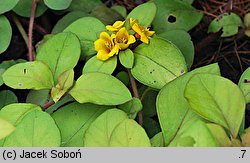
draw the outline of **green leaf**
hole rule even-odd
[[[207,66],[199,68],[187,73],[182,76],[179,77],[173,81],[165,85],[158,94],[156,104],[157,112],[160,124],[164,137],[164,138],[166,145],[168,145],[178,132],[183,120],[184,120],[187,113],[189,109],[189,105],[185,98],[184,97],[184,92],[186,85],[186,84],[189,80],[194,74],[203,73],[207,73],[220,74],[220,72],[218,64],[212,64]],[[195,141],[199,142],[198,140]]]
[[[249,127],[246,129],[245,130],[241,137],[243,146],[246,147],[250,147],[250,127]]]
[[[2,78],[2,74],[10,67],[16,64],[17,63],[13,60],[9,60],[7,61],[3,61],[0,65],[0,87],[4,82]]]
[[[138,6],[129,13],[127,17],[127,21],[129,21],[130,18],[137,19],[138,19],[140,25],[147,27],[150,26],[155,16],[156,12],[157,9],[155,4],[152,2],[147,2],[149,3],[144,3]]]
[[[250,37],[250,13],[247,13],[244,17],[244,25],[246,26],[245,35],[248,35],[246,36]]]
[[[143,121],[143,128],[144,128],[146,132],[150,139],[151,138],[153,137],[153,136],[161,131],[160,126],[158,122],[152,118],[148,117],[146,117],[143,115],[144,116]]]
[[[50,90],[46,89],[42,90],[30,90],[29,94],[28,94],[26,99],[26,103],[30,103],[42,106],[47,100],[49,96]]]
[[[129,78],[128,74],[124,71],[119,72],[116,76],[116,78],[120,80],[124,85],[128,86],[129,84]]]
[[[189,70],[192,65],[194,57],[194,46],[190,36],[186,31],[182,30],[169,30],[171,31],[164,32],[158,35],[158,36],[163,38],[171,42],[177,46],[180,50],[185,58],[186,64],[187,62],[187,68],[188,66]]]
[[[128,17],[127,16],[127,11],[125,7],[123,6],[118,5],[115,5],[111,6],[111,9],[115,10],[117,12],[124,18]]]
[[[137,47],[134,52],[135,56],[135,61],[134,66],[131,71],[133,76],[139,81],[144,84],[148,86],[153,88],[160,89],[167,83],[171,81],[179,76],[183,74],[187,71],[185,60],[180,51],[175,45],[163,39],[159,38],[152,38],[149,45],[145,44],[142,44]]]
[[[40,49],[35,60],[42,61],[47,64],[50,68],[53,74],[53,77],[56,84],[58,78],[64,71],[72,69],[75,67],[79,59],[81,51],[80,48],[80,44],[78,39],[75,34],[69,32],[65,33],[61,33],[54,36],[44,43],[44,44]]]
[[[179,29],[183,30],[188,31],[197,25],[201,20],[203,16],[203,14],[199,13],[191,4],[184,2],[180,1],[166,0],[153,0],[157,7],[157,10],[155,18],[153,22],[154,29],[157,33],[161,33],[170,30],[175,30]]]
[[[1,0],[0,3],[0,14],[2,14],[10,10],[15,7],[15,6],[18,2],[20,0],[6,0],[8,1],[4,0]]]
[[[68,31],[72,32],[76,34],[80,40],[82,47],[82,55],[85,56],[89,56],[95,54],[96,54],[96,52],[94,48],[94,41],[95,41],[99,38],[99,34],[104,31],[106,30],[106,28],[103,23],[99,20],[93,17],[85,17],[77,20],[67,27],[64,31]]]
[[[69,8],[68,9],[68,10],[73,11],[83,11],[87,13],[90,13],[94,8],[98,6],[103,5],[102,1],[100,0],[90,0],[92,1],[88,0],[72,0],[72,2]]]
[[[162,132],[159,132],[159,133],[154,136],[154,137],[150,139],[151,143],[151,146],[154,147],[164,147],[164,140]]]
[[[108,74],[112,74],[114,71],[117,65],[117,57],[115,56],[106,61],[102,61],[100,60],[95,56],[94,56],[88,60],[84,66],[83,69],[82,73],[85,74],[85,73],[96,72],[104,73]]]
[[[144,129],[135,121],[131,119],[126,119],[117,126],[113,131],[111,135],[110,142],[110,146],[113,147],[149,147],[151,146],[150,141]]]
[[[244,94],[246,103],[250,103],[250,82],[248,82],[248,80],[250,81],[250,68],[247,68],[243,73],[241,76],[241,77],[238,84],[243,93]]]
[[[12,124],[5,120],[1,118],[0,119],[0,132],[1,130],[0,135],[0,140],[4,139],[6,137],[12,133],[15,129],[15,128]]]
[[[50,114],[51,114],[57,110],[61,107],[65,105],[76,101],[68,94],[66,95],[55,104],[46,109],[46,112]]]
[[[111,135],[115,128],[123,121],[128,118],[125,112],[122,111],[117,109],[109,109],[103,113],[98,117],[96,119],[89,127],[86,131],[84,137],[84,146],[87,147],[109,147],[110,145],[110,141]]]
[[[40,110],[42,109],[38,106],[33,104],[25,103],[17,103],[15,104],[11,104],[4,107],[0,112],[0,117],[6,120],[15,126],[22,120],[24,116],[28,114],[28,113],[36,110]]]
[[[229,80],[222,77],[210,74],[198,74],[193,76],[187,84],[185,91],[185,97],[188,101],[188,102],[192,109],[194,111],[201,116],[210,121],[218,124],[228,129],[233,137],[236,138],[245,112],[245,103],[244,96],[239,87]]]
[[[4,107],[0,112],[0,118],[2,118],[6,120],[12,124],[13,126],[17,126],[17,124],[19,124],[23,117],[30,112],[34,111],[35,110],[41,110],[41,108],[36,105],[25,103],[20,103],[16,104],[11,104]],[[5,139],[4,139],[0,141],[0,146],[3,146],[5,141]]]
[[[114,10],[110,8],[105,5],[101,5],[96,7],[91,11],[91,14],[92,16],[97,18],[103,22],[103,23],[107,25],[109,24],[113,24],[116,20],[120,20],[124,18],[119,14],[119,13]]]
[[[73,87],[69,93],[79,102],[82,103],[86,103],[88,102],[101,105],[118,105],[126,102],[132,99],[131,94],[126,86],[120,81],[114,77],[110,75],[101,73],[86,73],[81,76],[76,82],[74,87]]]
[[[223,128],[224,127],[222,127],[219,125],[212,123],[208,123],[207,125],[210,130],[215,138],[220,148],[221,147],[229,147],[231,146],[231,142],[228,136]]]
[[[83,140],[83,136],[90,125],[95,119],[107,109],[107,107],[94,105],[92,104],[80,104],[76,102],[69,104],[62,107],[58,110],[52,114],[52,116],[56,122],[57,126],[58,126],[61,133],[62,141],[61,147],[62,146],[69,146],[73,147],[80,146],[78,147],[83,146],[84,142]]]
[[[145,90],[141,97],[143,106],[142,113],[144,117],[152,117],[156,115],[157,114],[156,111],[156,98],[158,94],[158,92],[154,90],[152,90],[149,88]]]
[[[0,91],[0,100],[1,98],[0,103],[0,110],[5,106],[10,104],[13,103],[17,103],[18,101],[18,100],[15,94],[11,91],[7,90],[2,90],[4,91]]]
[[[32,6],[32,0],[19,0],[18,4],[14,7],[13,11],[17,14],[24,17],[30,17],[31,10]],[[40,0],[38,3],[36,10],[36,12],[35,16],[38,17],[42,15],[47,9],[47,8],[43,1],[45,0]]]
[[[14,147],[12,146],[19,147],[56,147],[60,146],[61,139],[59,130],[56,125],[54,121],[50,116],[50,115],[40,110],[35,110],[35,111],[28,113],[21,121],[16,127],[16,129],[10,136],[6,138],[4,145],[6,147]]]
[[[181,1],[191,4],[195,1],[193,0],[178,0]]]
[[[39,61],[35,61],[33,62],[20,63],[11,67],[7,70],[5,72],[2,76],[5,84],[10,87],[16,89],[33,89],[37,90],[42,89],[49,89],[53,87],[54,83],[52,74],[48,66],[43,63]]]
[[[218,146],[216,141],[213,136],[206,124],[201,118],[190,110],[186,113],[184,120],[183,118],[183,120],[181,125],[173,140],[171,140],[170,144],[167,146],[172,147],[213,147]]]
[[[12,29],[10,24],[8,20],[5,16],[1,15],[0,16],[0,36],[1,34],[0,41],[0,54],[4,52],[8,47],[10,43],[12,34]]]
[[[57,10],[61,10],[65,9],[69,7],[72,1],[73,0],[63,0],[59,1],[51,0],[44,0],[45,5],[47,5],[50,9]]]
[[[133,67],[134,61],[134,56],[133,52],[129,49],[127,49],[127,50],[119,52],[119,59],[121,63],[125,68],[129,68],[129,69]]]
[[[121,105],[117,106],[120,109],[127,113],[128,117],[132,119],[135,119],[137,115],[138,112],[141,111],[142,107],[142,105],[141,101],[137,98],[132,98],[131,100]]]
[[[58,78],[58,84],[54,87],[52,88],[51,92],[51,96],[54,102],[57,103],[64,94],[72,87],[74,80],[74,73],[73,69],[69,69],[71,70],[68,70],[62,73]]]
[[[72,23],[78,19],[83,17],[88,16],[88,14],[84,12],[80,11],[75,11],[71,12],[61,18],[56,24],[53,28],[52,32],[50,33],[55,34],[62,32],[65,28],[66,28]]]
[[[220,15],[211,22],[208,28],[208,32],[213,32],[213,33],[217,32],[222,28],[223,33],[222,33],[221,37],[227,37],[232,36],[238,33],[238,28],[243,24],[241,19],[237,14],[233,13],[227,14],[229,13],[225,13],[221,15]]]

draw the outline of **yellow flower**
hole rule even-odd
[[[117,21],[111,26],[112,25],[108,25],[107,24],[106,29],[112,32],[116,32],[120,30],[123,26],[125,22],[126,21]]]
[[[135,31],[137,35],[136,35],[142,42],[147,44],[149,43],[149,39],[151,39],[151,36],[156,32],[154,31],[149,31],[149,29],[139,25],[138,22],[137,18],[136,20],[133,20],[131,17],[130,19],[130,24],[131,28]]]
[[[126,31],[125,27],[122,28],[116,33],[115,42],[119,46],[121,50],[124,50],[128,48],[128,46],[136,41],[134,36],[133,35],[129,35],[127,29]]]
[[[117,55],[119,51],[119,46],[117,45],[115,45],[114,41],[115,35],[113,34],[110,36],[107,32],[103,32],[100,34],[100,38],[94,42],[94,46],[96,51],[98,51],[97,56],[97,58],[103,61],[104,61],[113,56],[116,54]]]

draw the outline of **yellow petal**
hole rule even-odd
[[[113,27],[118,29],[122,27],[124,25],[125,21],[116,21],[113,25]]]
[[[112,49],[108,55],[110,57],[111,57],[116,54],[116,56],[119,52],[120,47],[117,45],[115,45],[113,49]]]
[[[133,30],[140,35],[144,34],[143,33],[139,25],[138,24],[134,24],[132,27]]]
[[[101,39],[99,39],[94,42],[94,47],[96,51],[98,51],[102,49],[106,49],[105,42],[105,40]]]
[[[134,36],[132,35],[130,35],[129,38],[127,45],[128,43],[129,45],[135,42],[136,42],[136,40]]]
[[[151,36],[156,32],[154,31],[147,31],[146,34],[147,36]]]
[[[118,44],[122,51],[123,50],[124,50],[128,48],[129,44],[119,43]]]
[[[106,29],[112,32],[117,32],[118,30],[119,29],[112,27],[114,26],[108,25],[107,24]]]
[[[108,53],[107,51],[103,50],[99,50],[97,54],[97,58],[103,61],[107,60],[109,58]]]
[[[112,40],[111,39],[110,35],[106,32],[101,32],[100,35],[100,39],[108,40]]]
[[[144,34],[142,35],[141,36],[140,40],[144,43],[148,44],[149,42],[149,41],[148,37]]]

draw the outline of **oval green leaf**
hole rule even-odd
[[[117,109],[109,109],[99,116],[89,127],[86,132],[84,136],[84,146],[87,147],[109,147],[110,145],[110,138],[112,133],[117,126],[123,121],[128,118],[125,112],[122,111]]]
[[[19,147],[59,147],[61,143],[61,139],[59,130],[54,121],[50,115],[40,110],[35,110],[35,111],[28,113],[21,121],[16,127],[16,129],[10,136],[6,138],[4,145],[6,147],[14,147],[12,146]]]
[[[129,69],[133,67],[134,61],[134,56],[133,52],[129,49],[127,49],[127,50],[119,52],[119,59],[121,63],[125,68],[129,68]]]
[[[159,134],[154,135],[154,137],[150,139],[151,145],[153,147],[164,147],[164,140],[162,132],[157,133]]]
[[[62,32],[65,28],[66,28],[72,23],[78,19],[84,17],[88,15],[87,13],[80,11],[74,11],[69,13],[63,17],[57,22],[53,28],[52,32],[50,33],[55,34]]]
[[[170,30],[174,30],[179,29],[187,31],[191,29],[197,25],[201,20],[203,16],[203,14],[198,12],[192,5],[187,3],[179,0],[175,1],[171,0],[153,0],[157,7],[157,10],[155,18],[153,22],[154,29],[157,33],[161,33]]]
[[[211,73],[215,74],[220,75],[220,70],[218,64],[212,64],[207,66],[199,68],[185,74],[184,75],[179,77],[173,81],[165,85],[158,94],[156,104],[157,112],[160,124],[166,145],[167,145],[174,139],[176,134],[178,133],[183,120],[184,120],[187,113],[189,109],[189,105],[185,98],[184,97],[184,92],[186,85],[186,84],[192,76],[198,73]],[[199,142],[198,140],[195,141]]]
[[[15,7],[16,3],[17,4],[19,0],[1,0],[0,3],[0,14],[2,14],[10,10]]]
[[[10,104],[13,103],[17,103],[18,101],[18,100],[15,94],[11,91],[7,90],[2,90],[4,91],[0,91],[0,100],[1,98],[0,103],[0,110],[5,106]]]
[[[220,148],[221,147],[229,147],[231,146],[231,142],[227,134],[222,126],[212,123],[208,123],[207,125],[211,132],[215,138]]]
[[[19,0],[18,4],[14,7],[13,11],[17,14],[24,17],[30,17],[31,10],[32,6],[32,0]],[[44,4],[43,0],[40,0],[38,3],[36,10],[36,12],[35,16],[38,17],[42,15],[47,9],[46,5]]]
[[[33,89],[37,90],[42,89],[48,89],[52,88],[54,84],[53,79],[53,77],[49,67],[42,62],[38,61],[36,61],[32,62],[20,63],[13,66],[6,70],[5,72],[2,76],[5,84],[10,87],[16,89]]]
[[[126,119],[117,126],[113,131],[111,135],[110,142],[110,146],[113,147],[151,147],[151,144],[149,139],[144,129],[135,121],[131,119]]]
[[[62,73],[58,78],[58,82],[56,86],[52,88],[51,92],[51,96],[55,103],[57,103],[64,94],[72,87],[74,80],[74,73],[73,69],[69,69],[71,70],[68,70]]]
[[[147,2],[149,3],[144,3],[138,6],[129,13],[127,17],[127,21],[129,21],[130,18],[137,19],[138,19],[140,25],[147,27],[150,26],[155,16],[156,12],[157,9],[155,4],[152,2]]]
[[[95,56],[94,56],[88,60],[84,66],[83,69],[82,73],[85,74],[83,73],[97,72],[109,74],[112,74],[114,71],[117,65],[117,58],[116,56],[112,57],[106,61],[102,61],[100,60]]]
[[[220,15],[211,22],[208,28],[208,32],[213,32],[213,33],[217,32],[222,28],[223,33],[222,33],[221,37],[228,37],[234,35],[238,33],[238,28],[243,24],[241,19],[237,14],[233,13],[227,14],[229,13],[225,13],[221,15]]]
[[[128,117],[132,119],[135,119],[137,115],[138,112],[141,111],[143,106],[142,105],[141,101],[137,98],[134,98],[133,96],[132,100],[129,101],[121,105],[117,106],[120,109],[127,113]]]
[[[187,84],[185,91],[185,97],[188,101],[188,102],[192,109],[194,111],[201,116],[210,121],[218,124],[224,127],[230,131],[231,135],[235,138],[237,137],[240,126],[242,122],[243,116],[245,112],[245,103],[244,96],[242,92],[239,87],[229,80],[222,77],[210,74],[198,74],[193,76]]]
[[[163,39],[159,38],[152,38],[149,45],[145,44],[139,45],[135,50],[135,61],[134,66],[131,70],[132,74],[137,80],[146,85],[153,88],[160,89],[167,83],[171,81],[179,76],[183,74],[187,71],[185,60],[180,51],[175,45]]]
[[[73,87],[69,93],[79,102],[82,103],[86,103],[88,102],[101,105],[118,105],[126,102],[132,99],[131,93],[130,92],[126,86],[120,81],[114,77],[110,75],[101,73],[86,73],[81,76],[76,82],[74,87]]]
[[[80,44],[78,39],[75,34],[68,32],[66,33],[61,33],[54,36],[44,43],[42,47],[40,48],[36,58],[36,60],[41,61],[42,61],[47,64],[50,68],[53,74],[53,77],[56,83],[59,76],[65,71],[71,69],[73,69],[76,65],[79,59],[81,51],[80,48]]]
[[[88,0],[72,0],[72,2],[69,8],[68,9],[68,10],[73,11],[83,11],[87,13],[90,13],[94,8],[98,6],[103,5],[102,1],[100,0],[90,0],[92,1]]]
[[[216,141],[206,124],[200,117],[190,110],[186,113],[186,114],[179,129],[174,138],[168,146],[171,147],[214,147],[218,146],[217,142]]]
[[[95,41],[99,38],[99,34],[104,31],[106,30],[106,28],[102,22],[96,18],[92,17],[85,17],[77,20],[67,27],[64,31],[68,31],[72,32],[76,34],[80,40],[82,47],[82,54],[83,56],[87,56],[95,54],[96,52],[94,48],[94,41]]]
[[[156,115],[157,114],[156,111],[156,100],[158,93],[158,92],[149,88],[147,88],[143,93],[141,97],[142,102],[143,106],[142,113],[144,117],[152,117]]]
[[[85,132],[93,121],[101,114],[107,109],[107,107],[90,104],[80,104],[76,102],[72,103],[62,107],[51,115],[54,119],[61,133],[62,141],[61,146],[66,146],[70,147],[83,146],[84,143],[83,138]]]
[[[158,35],[158,36],[170,41],[171,42],[177,46],[180,50],[185,58],[186,64],[187,62],[187,66],[189,69],[192,65],[194,57],[194,46],[192,40],[191,42],[191,37],[186,31],[182,30],[169,30],[171,31],[164,32]]]
[[[46,89],[42,89],[44,90],[30,90],[28,94],[26,99],[26,103],[30,103],[42,106],[46,102],[50,92],[50,90]]]
[[[38,106],[33,104],[23,103],[17,103],[15,104],[11,104],[4,107],[0,112],[0,117],[6,120],[15,126],[22,120],[24,116],[28,114],[28,113],[36,110],[40,110],[42,109]]]
[[[5,120],[1,118],[0,119],[0,132],[1,130],[0,135],[0,140],[6,137],[12,133],[15,129],[15,128],[12,124]]]
[[[0,16],[0,37],[1,35],[0,40],[0,54],[4,52],[8,47],[10,43],[12,34],[12,29],[10,24],[8,20],[5,16],[1,15]]]
[[[247,81],[250,81],[250,68],[247,68],[243,73],[241,76],[241,77],[238,84],[241,90],[242,90],[245,97],[246,103],[250,103],[250,82]]]
[[[45,5],[47,5],[50,9],[57,10],[61,10],[65,9],[69,7],[72,1],[73,0],[63,0],[59,1],[51,0],[44,0]]]

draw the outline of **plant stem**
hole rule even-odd
[[[131,70],[129,69],[127,69],[130,82],[132,88],[133,94],[134,97],[140,99],[137,87],[136,82],[133,76],[132,77]],[[139,112],[138,113],[138,122],[142,127],[143,123],[143,116],[141,111]]]
[[[28,38],[27,34],[22,25],[18,18],[17,18],[13,13],[12,18],[20,33],[26,44],[26,45],[28,49],[29,44],[28,46]]]
[[[49,101],[51,102],[46,102],[42,107],[43,112],[44,111],[51,106],[55,104],[55,102],[53,101]]]
[[[39,1],[40,0],[33,0],[32,2],[31,15],[30,13],[29,29],[28,45],[29,57],[29,61],[34,61],[34,57],[35,59],[34,54],[35,56],[33,49],[32,43],[33,33],[33,29],[35,16],[37,5]]]

